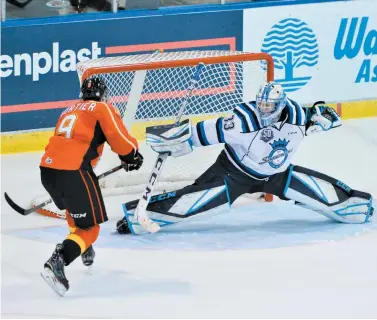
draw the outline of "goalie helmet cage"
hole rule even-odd
[[[187,90],[190,81],[197,65],[201,62],[205,65],[200,75],[200,79],[190,98],[182,119],[190,118],[193,124],[201,120],[228,115],[240,102],[255,100],[255,95],[262,82],[274,80],[274,71],[273,58],[265,53],[250,53],[231,51],[188,51],[180,52],[141,54],[100,58],[79,63],[77,68],[80,84],[87,78],[95,76],[103,78],[108,86],[110,102],[118,109],[128,129],[140,141],[140,150],[144,157],[143,167],[137,172],[120,172],[101,181],[104,195],[111,195],[142,192],[146,184],[157,154],[145,145],[145,127],[155,125],[173,123]],[[155,191],[170,191],[191,183],[214,162],[223,145],[195,148],[191,154],[177,158],[169,157]],[[105,147],[103,155],[95,169],[96,173],[103,172],[119,164],[119,158]]]

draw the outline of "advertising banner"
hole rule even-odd
[[[25,130],[35,130],[54,127],[62,109],[74,103],[79,98],[79,81],[76,70],[76,64],[81,61],[108,56],[151,52],[163,48],[166,52],[178,50],[242,50],[242,10],[236,11],[207,12],[143,17],[123,17],[115,19],[83,21],[72,21],[68,23],[51,23],[22,26],[2,27],[2,50],[0,58],[0,73],[2,84],[2,132]]]
[[[272,55],[275,63],[275,80],[282,84],[289,96],[303,103],[324,100],[330,102],[373,99],[377,98],[377,6],[375,1],[361,1],[351,1],[258,8],[249,9],[244,11],[244,21],[243,50],[254,52],[263,51]]]

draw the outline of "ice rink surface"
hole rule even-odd
[[[169,318],[177,317],[194,318],[202,317],[235,318],[298,318],[336,317],[347,318],[377,318],[377,220],[364,225],[350,225],[335,223],[316,213],[298,208],[287,202],[260,203],[245,197],[239,200],[231,211],[214,217],[195,219],[167,229],[155,235],[133,236],[121,236],[114,233],[116,220],[123,216],[121,204],[135,196],[118,196],[105,198],[110,221],[103,225],[100,236],[95,245],[96,257],[92,270],[88,272],[79,259],[66,269],[71,288],[64,298],[58,297],[40,276],[40,271],[54,249],[56,243],[63,240],[68,231],[64,221],[31,214],[25,218],[13,211],[5,202],[2,195],[1,212],[1,283],[1,313],[4,318]],[[355,189],[372,193],[377,199],[377,118],[345,121],[342,128],[306,138],[294,158],[294,163],[322,172],[339,179]],[[39,167],[40,153],[3,156],[1,167],[1,188],[22,205],[28,206],[32,197],[44,191],[39,179]]]

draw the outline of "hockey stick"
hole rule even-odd
[[[135,217],[140,225],[149,232],[154,233],[158,232],[160,230],[160,226],[149,218],[146,213],[147,207],[153,192],[155,184],[158,180],[162,170],[166,162],[169,153],[162,153],[158,155],[156,162],[149,178],[148,183],[145,190],[140,199],[137,207],[135,211]],[[188,103],[190,97],[198,82],[200,73],[205,64],[199,63],[196,70],[194,75],[190,82],[186,95],[182,103],[179,111],[175,120],[174,127],[178,125]]]
[[[16,204],[8,195],[5,191],[4,195],[5,199],[10,206],[16,211],[22,215],[26,216],[35,211],[53,202],[51,198],[37,205],[30,207],[32,208],[25,209]],[[101,179],[123,168],[124,168],[125,165],[121,164],[121,165],[115,167],[103,173],[98,176],[98,179]]]

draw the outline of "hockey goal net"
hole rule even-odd
[[[128,173],[121,171],[106,178],[100,182],[105,196],[118,194],[142,192],[157,156],[143,141],[145,137],[145,128],[152,125],[173,123],[197,65],[202,62],[205,66],[200,75],[200,79],[190,98],[182,119],[189,118],[195,123],[202,120],[229,114],[236,105],[244,101],[254,100],[257,89],[265,80],[273,80],[273,58],[265,53],[251,53],[224,51],[189,51],[183,52],[140,54],[101,58],[80,63],[77,68],[80,84],[86,78],[98,76],[104,79],[108,87],[112,104],[118,108],[128,129],[140,142],[140,148],[144,158],[144,165],[139,171]],[[169,157],[156,188],[159,191],[170,191],[192,182],[214,162],[222,147],[222,145],[195,149],[193,153],[179,158]],[[95,171],[101,173],[119,164],[119,158],[107,147]]]

